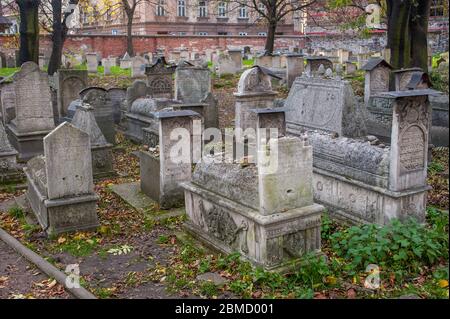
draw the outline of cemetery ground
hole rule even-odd
[[[427,221],[424,226],[412,221],[403,224],[396,222],[383,227],[374,225],[354,226],[337,223],[325,215],[322,219],[322,256],[306,255],[298,266],[286,274],[273,273],[254,268],[234,254],[227,256],[217,254],[185,235],[182,226],[185,217],[158,218],[164,213],[156,204],[144,210],[135,210],[112,191],[113,186],[139,180],[139,159],[133,154],[141,147],[126,140],[118,133],[118,143],[113,150],[116,178],[96,180],[95,191],[100,197],[97,210],[101,226],[94,232],[82,232],[48,238],[15,203],[14,198],[26,193],[19,185],[2,185],[0,193],[0,227],[63,271],[68,264],[79,264],[82,277],[81,284],[99,298],[348,298],[448,298],[448,218],[448,149],[435,149],[428,170],[431,189],[428,195]],[[0,298],[71,298],[69,294],[51,278],[38,273],[36,269],[11,251],[0,259]],[[232,94],[236,87],[239,76],[226,76],[213,81],[214,93],[219,101],[219,123],[222,128],[231,126],[234,118],[234,98]],[[115,74],[111,76],[90,76],[90,85],[128,87],[131,83],[128,74]],[[364,284],[368,274],[365,267],[369,262],[380,267],[381,283],[379,290],[366,289]],[[354,77],[352,82],[356,94],[361,94],[361,77]],[[288,92],[280,90],[283,96]]]

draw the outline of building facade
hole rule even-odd
[[[265,36],[268,30],[264,19],[260,14],[246,6],[227,1],[173,0],[156,0],[154,1],[146,1],[139,3],[134,16],[133,27],[133,34],[138,35],[228,35],[239,36],[256,35]],[[100,8],[95,14],[81,8],[79,15],[79,24],[76,33],[87,34],[92,33],[125,34],[127,20],[123,10],[113,5],[108,8]],[[299,19],[295,19],[293,13],[285,17],[279,24],[277,31],[278,35],[291,35],[300,34]]]

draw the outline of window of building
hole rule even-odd
[[[165,0],[158,0],[156,7],[156,16],[165,16]]]
[[[218,5],[218,17],[223,18],[227,17],[227,4],[224,2],[220,2]]]
[[[198,35],[203,36],[209,35],[208,34],[208,32],[198,32]]]
[[[446,0],[434,0],[431,2],[430,11],[430,16],[433,17],[440,17],[444,16],[444,1]]]
[[[227,32],[218,32],[218,35],[231,35]]]
[[[177,13],[177,15],[181,17],[185,17],[186,15],[186,1],[184,0],[178,0]]]
[[[261,12],[265,13],[266,11],[266,7],[263,3],[259,3],[258,6],[258,10]],[[259,15],[260,17],[264,17],[263,16],[260,12]]]
[[[239,18],[248,18],[248,11],[246,6],[247,5],[241,4],[239,8]]]
[[[239,32],[239,36],[246,36],[249,34],[246,32]]]
[[[259,31],[258,36],[267,36],[267,32],[260,32]]]
[[[185,31],[177,33],[181,36],[183,36],[187,35],[187,32],[183,32]]]
[[[199,1],[199,6],[198,4],[199,12],[199,17],[206,17],[208,16],[207,1]]]

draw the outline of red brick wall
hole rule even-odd
[[[248,36],[244,37],[234,36],[174,36],[158,35],[156,36],[134,36],[133,41],[135,52],[139,54],[150,52],[156,52],[156,48],[164,49],[167,53],[175,48],[186,47],[191,51],[195,50],[201,52],[208,48],[213,49],[226,49],[228,48],[250,46],[257,50],[264,49],[265,37],[255,36]],[[113,56],[122,56],[126,50],[126,36],[120,35],[69,35],[65,43],[64,49],[73,52],[96,52],[102,55],[102,57]],[[292,46],[303,48],[305,44],[305,39],[297,36],[286,36],[277,38],[275,46],[280,49]],[[51,46],[51,40],[49,36],[41,36],[40,47],[40,52],[49,54]],[[11,52],[11,49],[7,49],[3,47],[9,37],[0,35],[0,43],[1,51],[6,52]]]

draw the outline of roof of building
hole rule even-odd
[[[422,82],[428,83],[426,84],[429,86],[433,85],[432,84],[429,76],[427,73],[418,71],[420,72],[414,72],[411,77],[410,82],[408,83],[406,87],[409,89],[416,89],[418,85]]]
[[[391,69],[393,69],[393,67],[386,61],[382,58],[372,58],[368,60],[368,61],[361,69],[366,71],[370,71],[372,70],[376,67],[381,64],[384,66],[386,66]]]
[[[406,68],[395,70],[394,69],[393,73],[397,73],[412,72],[422,72],[424,71],[420,68],[418,67],[414,67],[412,68]]]

